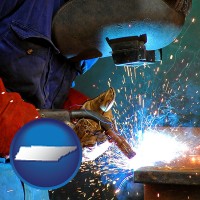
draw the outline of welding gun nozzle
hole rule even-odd
[[[110,129],[104,133],[110,137],[112,141],[114,141],[117,146],[122,152],[124,155],[130,159],[134,157],[136,154],[132,149],[131,147],[125,139],[126,138],[124,138],[116,133],[117,132],[116,130],[114,131]]]

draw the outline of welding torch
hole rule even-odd
[[[93,120],[100,124],[101,126],[105,131],[105,133],[110,141],[115,143],[117,147],[121,150],[124,155],[130,159],[134,157],[136,154],[132,149],[131,147],[125,139],[126,138],[122,137],[114,127],[113,123],[109,121],[109,120],[95,112],[90,110],[76,110],[72,111],[62,110],[39,110],[40,114],[42,118],[51,118],[56,119],[62,121],[67,121],[69,122],[73,120],[73,119],[77,119],[84,118]]]

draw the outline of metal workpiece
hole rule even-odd
[[[135,171],[134,181],[139,183],[150,184],[162,184],[185,185],[196,185],[200,186],[200,147],[199,143],[200,139],[200,128],[188,127],[161,127],[157,129],[164,134],[167,134],[177,139],[187,145],[188,149],[184,154],[179,156],[175,158],[169,162],[162,162],[158,163],[153,166],[145,166],[140,168]],[[169,144],[169,150],[170,148],[170,142]]]
[[[169,134],[173,137],[188,145],[188,150],[181,156],[175,158],[169,162],[161,162],[157,163],[153,166],[145,166],[138,169],[134,172],[134,182],[144,184],[144,200],[155,200],[159,199],[166,200],[180,200],[187,199],[200,200],[200,147],[199,143],[200,139],[200,128],[188,127],[161,127],[159,131],[165,134]],[[169,153],[172,144],[168,143]]]
[[[164,167],[144,167],[139,169],[135,171],[134,176],[134,182],[140,183],[151,184],[166,184],[185,185],[199,185],[200,187],[200,167],[195,169],[196,168],[191,168],[171,167],[173,168],[166,167],[162,166]]]

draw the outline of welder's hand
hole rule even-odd
[[[5,156],[9,154],[10,145],[15,134],[22,126],[30,121],[39,117],[39,114],[34,106],[30,104],[23,101],[21,97],[18,93],[10,92],[6,92],[6,90],[1,79],[0,80],[0,156]]]
[[[90,122],[93,120],[81,119],[75,124],[74,130],[78,136],[81,142],[83,148],[84,147],[92,147],[98,144],[105,142],[107,139],[107,137],[102,130],[98,130],[96,126],[93,126],[95,125]]]
[[[83,148],[83,156],[82,161],[90,161],[95,159],[105,152],[108,148],[110,145],[105,134],[103,130],[98,130],[96,125],[95,127],[91,122],[93,120],[81,119],[76,124],[73,129],[75,129],[74,130],[78,136],[81,142],[81,144]]]
[[[93,120],[85,119],[80,119],[75,125],[74,130],[80,139],[83,149],[83,160],[93,160],[99,156],[107,150],[110,145],[105,134],[103,129],[102,128],[98,123]],[[82,105],[81,109],[91,110],[94,111],[110,121],[116,129],[116,126],[114,122],[114,118],[111,109],[115,101],[115,98],[116,94],[114,88],[113,89],[112,87],[107,90],[95,98],[90,100],[88,100]]]

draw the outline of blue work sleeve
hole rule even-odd
[[[93,65],[97,62],[99,58],[94,58],[92,59],[84,60],[74,63],[73,64],[79,75],[82,74],[83,74],[87,71],[92,68]],[[75,82],[73,81],[71,86],[72,88],[75,87]]]
[[[78,72],[79,74],[83,74],[90,69],[91,69],[92,66],[97,62],[99,58],[92,58],[94,59],[82,60],[78,62],[74,63],[73,64],[75,68]]]
[[[0,0],[0,20],[1,20],[16,10],[21,4],[22,2],[23,4],[24,0]]]

